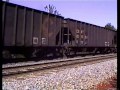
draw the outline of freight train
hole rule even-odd
[[[32,57],[36,57],[55,56],[66,56],[75,55],[79,53],[82,53],[86,52],[95,54],[98,53],[108,53],[117,52],[117,32],[113,30],[109,30],[103,27],[84,22],[68,18],[64,18],[64,17],[52,14],[42,11],[37,10],[23,6],[14,4],[13,3],[9,3],[2,1],[2,35],[3,49],[2,47],[3,58],[16,58],[12,56],[14,55],[21,54],[25,56],[27,58]]]

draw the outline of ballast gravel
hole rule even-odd
[[[2,86],[3,90],[90,90],[90,88],[94,87],[94,86],[108,78],[110,78],[116,75],[117,73],[117,59],[111,59],[113,60],[109,60],[102,62],[96,63],[83,66],[80,65],[76,67],[70,67],[62,69],[56,70],[48,70],[48,72],[43,74],[41,74],[41,71],[37,72],[39,74],[34,75],[34,74],[30,77],[28,77],[20,76],[24,79],[11,78],[3,79],[3,81]]]

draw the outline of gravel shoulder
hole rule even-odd
[[[117,73],[117,59],[111,59],[103,62],[88,64],[78,65],[80,64],[67,67],[61,68],[57,68],[53,70],[40,71],[38,72],[31,73],[27,75],[20,75],[8,78],[2,78],[3,82],[2,84],[3,90],[83,90],[81,89],[85,90],[85,89],[89,90],[105,80],[114,77]]]

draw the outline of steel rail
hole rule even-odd
[[[89,58],[103,57],[107,55],[114,55],[114,54],[96,55],[96,56],[77,57],[78,58],[58,59],[58,60],[40,60],[40,62],[34,63],[33,61],[32,63],[29,63],[29,62],[24,62],[25,65],[14,65],[14,64],[17,64],[17,63],[14,63],[13,65],[8,66],[7,65],[5,66],[5,64],[4,63],[2,69],[8,69],[11,68],[12,69],[12,68],[20,68],[20,67],[26,67],[26,66],[34,66],[34,65],[40,65],[40,64],[42,65],[42,64],[57,63],[57,62],[74,61],[74,60],[82,60],[82,59],[88,59]],[[28,65],[27,63],[29,63]],[[19,63],[19,62],[18,62]],[[21,63],[21,62],[20,63]],[[7,67],[6,66],[7,66]]]
[[[8,76],[20,74],[32,72],[37,71],[49,69],[54,68],[60,67],[64,66],[77,64],[82,63],[84,63],[96,61],[106,59],[113,58],[117,57],[116,53],[114,56],[114,54],[112,55],[106,55],[98,56],[94,57],[96,56],[90,57],[79,58],[73,59],[63,60],[59,61],[55,61],[43,63],[30,65],[21,66],[13,67],[3,68],[2,73],[3,76]]]

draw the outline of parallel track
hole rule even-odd
[[[3,68],[2,73],[3,77],[6,77],[20,74],[29,73],[31,72],[43,70],[55,68],[64,66],[77,64],[82,63],[92,62],[102,60],[109,59],[110,58],[114,58],[118,56],[115,54],[109,54],[105,55],[101,55],[88,57],[81,58],[78,58],[64,59],[56,61],[51,61],[43,63],[36,64],[26,65],[21,66],[9,67]]]

